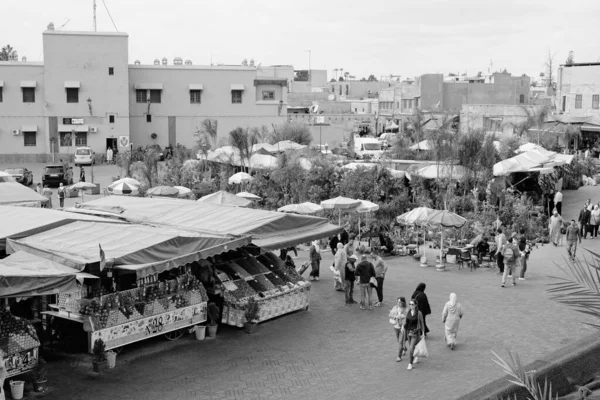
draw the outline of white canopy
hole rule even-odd
[[[431,146],[429,141],[428,140],[424,140],[420,142],[409,147],[410,150],[431,150]]]

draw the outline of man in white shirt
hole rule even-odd
[[[504,258],[502,253],[504,245],[508,242],[505,235],[502,231],[502,229],[498,229],[497,231],[496,240],[495,238],[497,248],[496,252],[497,264],[499,269],[499,273],[497,274],[503,274],[504,272]]]
[[[560,190],[558,191],[557,191],[554,197],[554,205],[558,213],[558,214],[562,216],[562,200],[563,196]]]

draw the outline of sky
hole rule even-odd
[[[334,0],[274,1],[256,0],[167,0],[97,0],[97,31],[116,31],[106,10],[105,3],[118,30],[129,34],[129,61],[139,60],[144,64],[152,64],[153,59],[167,57],[170,65],[175,57],[192,60],[194,64],[207,65],[213,63],[240,64],[245,57],[263,65],[293,65],[295,69],[306,69],[310,66],[314,69],[327,69],[330,79],[339,67],[357,77],[400,75],[402,79],[428,73],[486,73],[506,69],[514,75],[527,74],[537,80],[549,55],[553,54],[556,65],[564,63],[570,50],[574,52],[574,62],[600,62],[600,25],[596,22],[600,13],[600,0],[554,0],[395,0],[346,1]],[[9,44],[30,61],[42,61],[42,33],[51,21],[58,30],[93,31],[93,0],[0,0],[0,15],[4,16],[0,29],[0,45]]]

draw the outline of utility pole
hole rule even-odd
[[[312,80],[311,63],[311,50],[305,50],[305,52],[308,52],[309,58],[309,69],[308,73],[309,77],[309,91],[312,92]]]
[[[96,15],[96,0],[93,0],[93,20],[94,32],[97,32]]]

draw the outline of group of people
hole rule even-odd
[[[495,255],[499,270],[498,274],[502,276],[502,280],[501,287],[506,287],[507,278],[512,278],[512,287],[517,285],[517,271],[520,266],[521,271],[518,280],[525,280],[525,273],[527,270],[527,262],[532,249],[525,236],[525,231],[522,227],[518,233],[514,232],[507,238],[502,229],[498,227],[495,242]]]
[[[425,293],[426,283],[419,283],[407,306],[405,297],[398,297],[397,303],[392,309],[389,314],[389,322],[393,325],[398,343],[398,351],[396,362],[402,362],[402,356],[408,352],[409,359],[408,370],[412,370],[414,365],[418,362],[418,357],[414,356],[415,349],[418,343],[427,336],[429,329],[426,322],[426,317],[431,314],[431,308]],[[449,300],[444,306],[442,313],[442,321],[445,325],[445,344],[452,350],[454,350],[460,321],[463,315],[462,306],[458,302],[456,293],[451,293]]]

